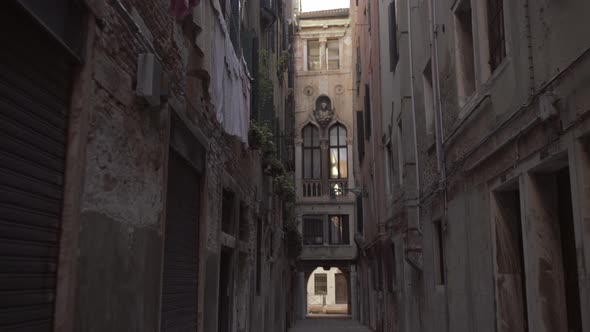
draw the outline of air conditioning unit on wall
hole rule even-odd
[[[149,53],[145,54],[140,54],[138,59],[137,80],[136,92],[137,96],[146,100],[149,105],[154,106],[158,106],[161,104],[162,88],[162,66],[155,54]]]

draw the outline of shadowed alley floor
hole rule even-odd
[[[303,321],[298,321],[295,327],[289,330],[289,332],[371,332],[370,330],[359,323],[350,319],[341,319],[329,318],[327,319],[316,318],[312,319],[308,319]]]

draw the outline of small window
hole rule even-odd
[[[321,173],[320,148],[319,129],[310,123],[309,125],[305,126],[302,133],[303,139],[303,146],[302,144],[303,156],[302,160],[303,164],[303,179],[320,179]]]
[[[430,60],[423,72],[422,78],[423,84],[423,94],[424,108],[426,127],[426,134],[430,137],[434,136],[434,101],[433,83],[431,65]]]
[[[318,40],[308,40],[307,43],[307,48],[308,56],[307,54],[308,66],[308,70],[313,71],[317,71],[321,69],[320,52],[320,44]]]
[[[329,228],[330,244],[335,245],[341,245],[350,244],[349,227],[349,221],[347,215],[336,215],[329,217]]]
[[[505,30],[504,25],[503,0],[488,0],[488,33],[489,41],[490,59],[489,63],[492,71],[494,71],[501,63],[506,56]]]
[[[357,231],[359,234],[363,234],[364,222],[363,224],[364,218],[363,205],[363,201],[362,196],[359,195],[356,199],[356,219]]]
[[[390,140],[384,147],[386,151],[385,166],[385,176],[387,191],[389,195],[393,194],[393,186],[394,188],[393,182],[395,177],[394,172],[395,167],[394,166],[394,159],[393,155],[392,144]]]
[[[389,276],[388,283],[389,290],[393,292],[397,290],[397,270],[396,259],[397,261],[395,245],[396,244],[392,243],[390,244],[391,252],[390,251],[391,256],[389,262],[388,271],[387,275]]]
[[[317,295],[327,295],[327,274],[323,273],[316,273],[314,276],[314,294]]]
[[[399,55],[397,39],[397,30],[396,7],[396,1],[394,1],[389,4],[389,45],[390,67],[390,71],[395,72],[396,67],[399,60]]]
[[[320,217],[315,218],[304,218],[303,223],[303,241],[305,245],[323,245],[324,241],[324,220]]]
[[[397,142],[397,173],[399,181],[399,185],[403,185],[404,181],[404,153],[403,148],[404,146],[402,141],[403,135],[402,128],[403,130],[402,123],[401,118],[399,118],[397,124],[398,130],[396,134]]]
[[[364,106],[365,110],[364,109],[365,115],[365,136],[366,140],[369,140],[371,136],[371,101],[370,86],[367,84],[365,84]]]
[[[222,223],[221,227],[223,232],[230,235],[234,235],[235,231],[235,203],[235,193],[225,190],[224,189],[222,199]]]
[[[346,143],[347,132],[345,128],[341,125],[334,125],[330,130],[330,174],[330,179],[344,179],[348,178],[347,149],[347,141]]]
[[[327,58],[328,70],[336,70],[340,68],[340,44],[339,40],[328,40],[327,45]]]
[[[433,237],[433,244],[435,268],[435,279],[437,285],[446,285],[445,266],[445,256],[444,247],[445,245],[443,232],[442,223],[439,219],[433,223],[434,236]]]
[[[365,151],[364,138],[365,134],[364,133],[364,116],[363,111],[357,111],[356,123],[357,129],[357,137],[356,137],[358,153],[359,161],[361,163],[364,158]]]
[[[361,77],[362,73],[361,62],[361,57],[360,46],[357,46],[356,51],[356,93],[358,97],[360,95]],[[360,45],[360,39],[358,39],[356,43]]]
[[[466,99],[472,95],[475,89],[475,73],[474,48],[472,18],[472,9],[470,0],[463,0],[457,7],[454,13],[456,43],[457,80],[458,84],[459,102],[462,107],[465,103]]]

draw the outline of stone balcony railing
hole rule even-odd
[[[337,196],[345,196],[347,192],[343,191],[348,188],[348,180],[346,179],[330,179],[329,182],[329,187],[331,194],[332,192]]]
[[[348,179],[331,179],[327,181],[327,185],[321,180],[302,180],[302,196],[305,198],[321,197],[323,195],[329,195],[334,194],[337,196],[347,196],[345,191],[348,187]]]
[[[303,193],[303,197],[319,197],[322,195],[321,180],[303,180],[302,183]]]

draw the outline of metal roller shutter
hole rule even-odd
[[[199,173],[181,155],[171,149],[169,158],[167,210],[165,237],[164,269],[163,278],[161,332],[184,332],[197,331],[198,252],[199,196]]]
[[[46,33],[30,22],[30,18],[11,5],[5,3],[0,15],[0,132],[0,331],[53,331],[54,306],[59,239],[61,219],[67,131],[67,120],[71,86],[71,68],[57,46],[52,43]]]

